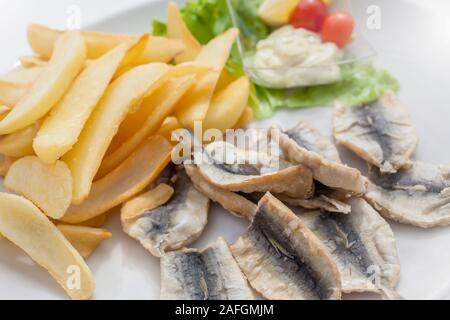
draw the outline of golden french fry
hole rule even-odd
[[[61,157],[70,150],[77,141],[80,134],[89,117],[103,95],[120,64],[125,58],[130,46],[123,44],[110,51],[102,57],[89,64],[77,78],[65,96],[58,103],[44,122],[35,139],[33,145],[36,154],[46,163],[52,163]]]
[[[32,86],[31,84],[26,84],[16,83],[0,80],[0,104],[5,105],[10,107],[15,105],[28,93]]]
[[[86,47],[83,38],[79,32],[72,31],[64,34],[59,38],[55,44],[54,54],[51,59],[48,65],[30,90],[17,104],[4,120],[0,120],[0,134],[8,134],[23,129],[42,117],[51,109],[64,94],[81,69],[84,65],[86,56]]]
[[[1,76],[0,77],[0,81],[3,81],[16,84],[27,85],[31,87],[34,82],[38,79],[44,69],[43,67],[35,67],[33,68],[17,68]]]
[[[174,117],[167,117],[159,129],[157,133],[157,134],[162,136],[164,137],[169,141],[173,140],[172,139],[172,133],[176,130],[181,128],[181,125],[178,120]]]
[[[135,61],[141,56],[145,49],[148,43],[149,38],[149,34],[147,33],[141,36],[134,44],[128,45],[128,49],[129,48],[121,62],[114,76],[115,79],[126,72],[131,70]]]
[[[91,272],[81,256],[76,250],[51,221],[31,202],[23,197],[4,193],[0,193],[0,232],[9,240],[15,244],[28,254],[36,263],[47,269],[50,274],[63,288],[70,297],[74,299],[89,299],[92,295],[95,289],[95,281]],[[71,279],[76,274],[75,282]]]
[[[8,171],[11,166],[17,159],[15,158],[1,155],[0,158],[0,176],[3,177],[7,174]]]
[[[64,236],[80,254],[86,260],[100,244],[104,240],[111,238],[112,234],[108,230],[88,227],[71,225],[58,224],[57,227],[60,230]]]
[[[123,204],[121,211],[121,221],[127,221],[132,220],[137,218],[141,215],[147,210],[151,210],[160,206],[168,202],[174,193],[174,189],[170,186],[166,184],[162,183],[153,189],[142,194],[130,200]]]
[[[140,192],[158,177],[170,161],[172,146],[166,139],[160,136],[153,136],[146,141],[124,162],[112,172],[100,180],[94,182],[91,192],[86,200],[80,205],[72,205],[64,217],[60,220],[67,223],[74,224],[81,223],[103,214],[109,210],[126,201]]]
[[[112,139],[116,133],[120,124],[128,113],[131,107],[137,103],[155,83],[167,72],[169,68],[166,64],[160,63],[154,63],[137,67],[126,73],[113,82],[107,90],[97,106],[88,120],[79,137],[78,141],[69,152],[64,155],[63,159],[68,165],[72,173],[74,186],[72,204],[81,204],[88,196],[91,188],[92,182],[100,166],[101,162]]]
[[[221,73],[227,61],[232,47],[239,33],[238,29],[232,28],[213,39],[206,45],[202,49],[199,54],[194,61],[202,65],[209,67],[218,72]]]
[[[179,55],[175,59],[177,64],[188,61],[191,61],[195,59],[201,50],[201,45],[193,35],[187,27],[181,15],[177,6],[174,2],[170,2],[168,6],[168,12],[167,35],[169,38],[176,39],[180,40],[185,46],[185,50]]]
[[[156,132],[163,122],[173,111],[176,104],[188,90],[195,84],[196,75],[189,75],[178,78],[174,78],[158,89],[151,95],[144,99],[140,111],[134,114],[142,117],[146,121],[139,127],[134,127],[135,133],[120,145],[114,152],[107,156],[103,160],[97,174],[97,178],[101,178],[118,166],[122,162],[147,138]]]
[[[39,57],[35,56],[24,56],[19,58],[21,65],[25,68],[44,67],[48,64],[48,61]]]
[[[34,151],[32,145],[35,137],[40,127],[40,123],[39,121],[31,125],[14,133],[0,137],[0,154],[3,154],[7,156],[19,158],[26,156],[34,155]]]
[[[30,200],[44,212],[48,216],[55,219],[61,218],[65,213],[71,203],[72,191],[72,177],[69,169],[64,162],[58,161],[54,164],[44,164],[37,156],[29,156],[20,159],[14,162],[9,169],[4,180],[5,187],[10,191],[24,196]]]
[[[233,82],[227,87],[221,91],[215,94],[211,102],[211,104],[206,117],[203,123],[203,127],[206,129],[217,129],[223,132],[227,129],[231,129],[235,125],[246,108],[249,96],[249,89],[250,87],[248,77],[242,77]]]
[[[179,54],[184,50],[184,46],[182,42],[178,40],[161,37],[150,36],[147,46],[144,51],[135,62],[137,64],[145,64],[153,62],[170,62]],[[115,34],[98,33],[94,32],[83,32],[82,34],[86,42],[87,48],[87,55],[89,59],[97,59],[120,44],[125,43],[131,44],[136,42],[138,37],[134,36]],[[48,28],[44,26],[36,24],[32,24],[28,28],[27,34],[29,43],[34,52],[42,58],[47,59],[52,55],[54,44],[59,35],[63,34],[63,31]]]
[[[253,120],[253,110],[252,108],[247,106],[244,111],[240,117],[238,121],[234,126],[235,129],[244,128]]]
[[[172,61],[175,57],[183,52],[184,46],[182,42],[178,40],[174,39],[169,39],[165,37],[150,36],[147,46],[145,50],[139,58],[138,57],[134,64],[145,64],[153,62],[163,62],[167,63]]]
[[[236,80],[237,80],[237,77],[233,75],[225,68],[222,71],[215,89],[215,92],[217,92],[221,91],[230,85],[230,84]]]
[[[195,121],[202,121],[205,117],[209,108],[210,102],[218,80],[227,60],[233,44],[238,34],[238,30],[234,28],[227,31],[210,41],[207,45],[203,47],[200,53],[194,61],[204,66],[212,68],[212,71],[199,80],[197,84],[190,93],[185,96],[178,104],[176,116],[183,126],[189,128],[193,128]]]

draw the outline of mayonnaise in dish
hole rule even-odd
[[[323,43],[319,35],[315,33],[302,28],[295,28],[288,25],[274,31],[269,37],[258,42],[256,53],[253,59],[250,72],[260,80],[261,84],[275,88],[289,88],[325,84],[338,81],[341,77],[341,71],[337,62],[343,58],[343,52],[333,43]]]

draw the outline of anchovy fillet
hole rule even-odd
[[[168,300],[249,300],[254,299],[253,293],[248,285],[247,281],[238,266],[231,253],[227,243],[220,237],[216,242],[204,250],[200,251],[195,249],[185,249],[180,251],[170,252],[161,258],[161,299]]]
[[[392,93],[387,93],[377,101],[360,107],[352,107],[340,105],[336,106],[334,112],[334,133],[337,143],[344,145],[371,164],[380,168],[381,172],[386,173],[394,173],[399,169],[410,165],[410,157],[414,151],[418,142],[417,132],[414,127],[410,116],[405,107],[401,104],[396,96]]]
[[[388,223],[363,199],[354,198],[349,201],[351,212],[347,215],[335,214],[323,211],[317,211],[299,215],[305,223],[322,241],[327,246],[333,257],[341,274],[343,292],[379,292],[383,294],[388,291],[393,292],[398,282],[400,267],[394,235]]]
[[[130,222],[123,222],[124,231],[132,237],[137,240],[156,257],[164,255],[165,251],[178,249],[190,244],[200,236],[206,226],[209,204],[209,199],[194,188],[184,170],[178,170],[175,177],[174,188],[174,194],[168,203],[155,209],[146,211],[138,218],[134,221]]]
[[[339,299],[341,295],[341,279],[336,265],[327,249],[321,242],[305,225],[298,217],[277,199],[268,192],[260,201],[251,225],[247,233],[231,246],[231,250],[237,261],[253,288],[269,299]]]
[[[285,132],[275,129],[270,130],[272,139],[278,140],[283,151],[290,162],[303,165],[307,167],[312,171],[314,179],[329,187],[344,190],[358,195],[366,193],[367,187],[367,180],[357,169],[349,167],[341,163],[337,150],[334,145],[323,136],[315,129],[305,122],[300,122],[297,126]]]
[[[425,228],[448,225],[450,224],[450,166],[437,165],[415,161],[409,169],[403,169],[394,174],[389,175],[383,174],[376,168],[372,167],[369,174],[371,182],[366,198],[380,213],[386,217],[399,222]]]

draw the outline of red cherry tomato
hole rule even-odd
[[[290,20],[290,24],[296,28],[304,28],[314,32],[319,32],[324,21],[328,13],[328,9],[326,5],[320,0],[301,0],[292,14]]]
[[[343,48],[349,41],[353,32],[354,26],[354,19],[349,13],[339,12],[330,14],[325,20],[322,26],[321,33],[321,37],[324,42],[332,42],[336,44],[339,48]]]

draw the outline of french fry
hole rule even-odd
[[[128,139],[134,135],[136,131],[136,128],[140,128],[144,123],[153,109],[152,105],[142,103],[131,110],[121,125],[111,144],[108,149],[107,155],[109,155]],[[153,86],[151,90],[147,93],[146,97],[152,96],[155,91],[167,84],[167,82],[176,78],[195,75],[199,79],[208,73],[211,69],[192,62],[187,62],[175,66],[168,71],[157,85]]]
[[[224,89],[229,85],[236,80],[237,80],[237,77],[233,75],[225,68],[224,68],[219,78],[215,91],[216,92],[222,91]]]
[[[217,129],[223,132],[227,129],[231,128],[235,125],[246,108],[249,96],[249,81],[247,77],[242,77],[233,82],[227,87],[221,91],[215,94],[211,102],[211,104],[206,117],[203,123],[204,129]]]
[[[174,117],[167,117],[159,129],[157,133],[157,134],[162,136],[164,137],[169,141],[173,140],[172,139],[172,132],[176,130],[181,128],[181,125],[178,120]]]
[[[108,213],[107,213],[100,215],[79,224],[76,225],[81,226],[95,228],[99,228],[103,227],[106,223],[108,219]]]
[[[147,46],[149,39],[149,35],[150,34],[146,33],[139,38],[136,42],[131,45],[126,46],[129,48],[121,62],[114,76],[115,79],[126,72],[131,70],[135,61],[141,56]]]
[[[48,64],[48,61],[36,56],[24,56],[19,58],[21,65],[25,68],[44,67]]]
[[[168,202],[174,193],[174,189],[170,186],[164,183],[162,183],[153,189],[146,192],[130,200],[123,204],[121,211],[121,221],[127,221],[132,220],[137,218],[141,215],[147,210],[151,210],[158,207],[163,205]]]
[[[57,102],[61,98],[84,65],[86,56],[86,47],[83,39],[79,32],[67,32],[60,37],[55,44],[55,48],[54,53],[47,67],[27,94],[17,103],[12,111],[4,119],[0,121],[0,134],[6,134],[15,132],[28,126],[45,115]]]
[[[144,99],[140,111],[134,114],[141,117],[146,121],[139,127],[135,127],[135,133],[122,144],[111,154],[105,157],[97,173],[97,178],[101,178],[118,166],[122,162],[147,138],[156,132],[163,122],[173,111],[176,104],[191,87],[195,84],[196,75],[190,75],[178,78],[174,78],[158,89],[151,95]]]
[[[0,104],[5,105],[10,107],[15,105],[28,93],[32,86],[31,84],[24,84],[16,83],[0,80]]]
[[[182,125],[187,128],[193,128],[195,121],[202,121],[205,117],[207,113],[213,93],[217,84],[218,80],[227,60],[233,44],[238,34],[237,29],[232,28],[210,41],[207,45],[203,47],[200,53],[194,61],[204,66],[212,68],[212,71],[203,77],[191,91],[178,104],[176,116]]]
[[[0,154],[3,154],[7,156],[19,158],[27,156],[34,155],[34,151],[32,145],[37,133],[40,127],[40,123],[39,121],[31,125],[14,133],[0,137]]]
[[[169,38],[176,39],[180,40],[185,46],[185,50],[179,55],[175,59],[177,64],[188,61],[194,60],[201,51],[201,45],[193,35],[187,27],[182,17],[176,4],[171,1],[168,6],[168,12],[167,35]]]
[[[59,220],[72,224],[78,224],[103,214],[109,210],[126,201],[139,193],[155,180],[168,164],[170,162],[172,146],[166,139],[160,136],[153,136],[147,140],[123,163],[108,175],[94,183],[88,198],[80,205],[72,205],[64,217]]]
[[[38,78],[41,74],[44,69],[43,67],[35,67],[33,68],[17,68],[1,76],[0,75],[0,80],[3,81],[11,83],[24,85],[28,85],[31,87],[32,85]]]
[[[72,299],[89,299],[92,295],[95,289],[95,281],[91,272],[81,256],[77,251],[50,220],[31,202],[23,197],[4,193],[0,193],[0,233],[23,250],[38,264],[48,270],[50,274],[63,288]]]
[[[2,155],[0,157],[0,176],[3,177],[7,174],[8,171],[11,166],[17,159],[15,158]]]
[[[109,52],[99,59],[94,61],[87,67],[83,71],[77,78],[65,96],[58,103],[44,122],[35,139],[33,145],[37,155],[46,163],[52,163],[61,157],[70,150],[77,141],[80,134],[84,126],[95,107],[97,105],[117,70],[126,57],[129,46],[126,44],[122,44]]]
[[[66,164],[62,161],[58,161],[54,164],[49,165],[41,162],[39,158],[35,156],[29,156],[20,159],[14,162],[9,169],[4,180],[5,187],[10,191],[24,196],[30,200],[44,212],[48,216],[54,219],[58,219],[63,216],[71,203],[72,191],[72,179],[70,171]]]
[[[112,234],[108,230],[88,227],[71,225],[58,224],[57,227],[62,233],[65,237],[80,254],[86,260],[94,251],[98,247],[102,241],[111,238]]]
[[[12,109],[11,107],[4,105],[0,105],[0,120],[4,118]]]
[[[142,54],[135,62],[137,64],[147,64],[153,62],[162,62],[166,63],[171,61],[184,50],[184,46],[182,42],[178,40],[161,37],[150,36],[147,46]],[[120,44],[125,43],[131,44],[136,42],[138,37],[134,36],[91,32],[83,32],[82,34],[86,42],[88,59],[97,59]],[[59,35],[63,34],[63,31],[48,28],[37,24],[33,24],[28,27],[27,34],[29,43],[34,52],[42,58],[47,59],[52,55],[54,44]]]
[[[238,121],[234,126],[233,128],[237,129],[241,128],[245,128],[253,119],[253,110],[252,108],[247,106],[244,111],[240,117]]]
[[[139,102],[149,89],[167,72],[169,68],[166,64],[160,63],[155,63],[137,67],[126,73],[113,82],[108,89],[88,120],[79,137],[78,141],[69,152],[64,155],[63,159],[68,165],[72,173],[74,186],[72,204],[81,204],[88,196],[91,188],[92,182],[100,166],[102,160],[112,139],[117,132],[119,126],[129,111],[132,106]]]

